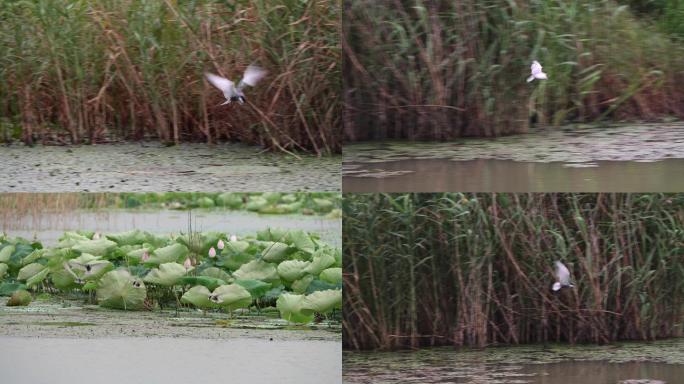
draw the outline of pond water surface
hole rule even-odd
[[[260,148],[236,144],[224,144],[211,146],[200,144],[185,144],[169,147],[156,143],[128,143],[118,144],[71,146],[41,146],[29,147],[18,145],[0,147],[0,192],[76,192],[80,191],[101,192],[129,192],[196,191],[207,192],[220,191],[243,192],[266,191],[340,191],[340,156],[320,157],[300,154],[301,160],[287,154],[263,152]]]
[[[341,351],[339,342],[309,341],[276,341],[249,339],[202,340],[186,338],[107,338],[85,339],[43,338],[23,338],[2,336],[0,340],[0,369],[4,384],[43,383],[59,384],[92,383],[132,384],[137,383],[239,383],[243,382],[260,383],[341,383]]]
[[[351,144],[345,146],[343,172],[343,187],[346,192],[389,192],[484,191],[528,192],[575,191],[590,192],[609,191],[670,192],[684,190],[684,180],[681,176],[684,168],[684,123],[661,123],[656,124],[609,126],[572,126],[540,130],[528,134],[490,139],[465,139],[449,142],[408,142],[394,141]]]
[[[628,343],[604,346],[570,346],[556,345],[546,348],[539,346],[490,348],[480,351],[457,351],[452,348],[428,348],[414,352],[409,351],[389,352],[344,352],[343,381],[347,383],[421,383],[524,384],[616,384],[624,380],[652,380],[653,384],[659,380],[668,384],[682,383],[684,376],[684,339],[673,339],[650,343]]]

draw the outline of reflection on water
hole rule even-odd
[[[566,345],[505,347],[493,347],[482,350],[457,350],[447,347],[427,348],[416,351],[374,352],[343,352],[343,382],[353,384],[364,383],[410,383],[529,384],[616,384],[624,380],[653,380],[653,384],[659,381],[671,384],[684,382],[684,339],[671,339],[647,343],[625,343],[618,345],[586,345],[570,346]]]
[[[200,340],[185,338],[108,338],[84,339],[0,337],[0,368],[3,384],[36,383],[69,384],[90,382],[119,384],[124,383],[236,383],[240,382],[263,383],[340,383],[341,355],[339,342],[321,341],[273,341],[250,339]]]
[[[438,192],[443,191],[476,192],[486,191],[499,192],[597,192],[611,191],[632,192],[672,192],[684,190],[684,159],[668,159],[652,162],[622,161],[599,161],[579,166],[567,163],[519,162],[508,160],[485,159],[464,161],[456,161],[441,159],[412,159],[386,162],[364,163],[346,163],[343,181],[344,192]]]
[[[522,372],[536,375],[528,382],[535,384],[575,384],[579,383],[588,384],[619,383],[617,381],[642,379],[659,380],[668,383],[678,383],[684,380],[684,367],[680,365],[673,365],[658,363],[641,362],[619,363],[610,363],[591,361],[571,361],[561,363],[534,365],[523,368]]]
[[[59,213],[44,213],[37,216],[30,215],[16,218],[3,218],[0,229],[12,236],[18,236],[30,239],[36,238],[48,247],[57,244],[64,231],[86,229],[106,233],[112,233],[138,229],[162,235],[173,233],[188,232],[189,224],[188,212],[164,210],[156,211],[135,211],[114,210],[110,211],[82,211]],[[216,210],[212,211],[197,210],[192,212],[192,231],[217,231],[240,235],[253,235],[258,231],[269,227],[295,229],[300,229],[318,234],[325,241],[337,247],[341,247],[341,219],[326,219],[320,216],[288,215],[261,215],[249,212]]]

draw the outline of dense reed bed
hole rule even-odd
[[[390,349],[442,345],[486,347],[490,345],[556,342],[582,343],[606,343],[618,340],[649,340],[682,335],[684,309],[684,195],[640,194],[364,194],[346,195],[344,203],[343,243],[344,247],[344,347],[352,349]],[[568,265],[575,287],[555,293],[550,288],[555,280],[553,266],[556,259]]]
[[[656,119],[666,116],[684,117],[684,92],[679,85],[684,79],[684,48],[680,26],[684,24],[684,12],[676,2],[664,2],[662,7],[645,6],[637,10],[637,1],[593,0],[566,2],[553,0],[429,1],[386,0],[382,1],[355,0],[346,2],[343,40],[344,60],[343,69],[345,108],[345,139],[350,141],[393,138],[424,139],[451,139],[464,136],[495,136],[526,132],[531,124],[556,126],[564,123]],[[548,81],[525,82],[532,60],[539,60],[550,77]]]
[[[3,1],[0,10],[0,121],[5,142],[17,136],[29,144],[36,140],[53,143],[90,143],[113,139],[137,140],[154,137],[165,142],[198,141],[239,141],[287,151],[303,150],[326,154],[340,151],[340,84],[339,3],[327,1],[265,0],[220,2],[205,0],[186,2],[168,0],[151,2],[138,0],[42,0],[33,2]],[[237,81],[249,63],[259,64],[270,73],[257,87],[246,89],[247,104],[218,106],[223,100],[222,94],[203,79],[203,72],[210,71]]]

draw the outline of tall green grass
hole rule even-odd
[[[600,343],[631,339],[645,340],[682,335],[684,317],[684,195],[640,194],[350,194],[345,196],[343,208],[344,284],[343,342],[346,349],[391,349],[443,345],[484,347],[489,345],[553,342]],[[552,289],[554,260],[560,260],[570,268],[575,288],[553,293]]]
[[[322,154],[340,152],[340,81],[339,6],[338,2],[285,0],[228,1],[56,0],[18,1],[2,0],[0,5],[0,120],[6,141],[17,132],[27,144],[36,140],[71,143],[94,142],[115,138],[133,139],[156,138],[165,142],[230,140],[261,145],[280,150],[304,150]],[[256,63],[270,71],[266,79],[246,92],[248,103],[243,105],[218,106],[223,100],[222,94],[203,79],[203,72],[210,71],[237,81],[249,63]]]
[[[555,0],[465,0],[461,1],[387,0],[382,1],[355,0],[346,2],[343,41],[344,58],[343,73],[345,88],[345,138],[349,141],[392,138],[427,139],[448,139],[464,136],[493,136],[526,132],[532,123],[543,126],[574,122],[594,122],[604,120],[622,120],[655,119],[667,115],[684,116],[684,92],[680,85],[684,79],[684,46],[673,28],[684,25],[684,15],[681,10],[646,16],[612,0],[559,1]],[[524,82],[535,59],[541,62],[549,76],[549,81]]]

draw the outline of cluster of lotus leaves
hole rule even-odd
[[[78,289],[85,291],[96,291],[97,302],[104,307],[131,310],[143,308],[147,289],[145,284],[166,287],[187,287],[180,301],[204,309],[219,308],[229,310],[249,307],[256,300],[274,301],[284,320],[301,323],[311,321],[315,313],[328,313],[341,305],[342,267],[341,252],[303,231],[268,228],[257,233],[256,237],[246,237],[231,241],[225,233],[210,232],[174,237],[158,237],[147,232],[135,230],[100,237],[89,231],[65,232],[57,246],[43,249],[39,244],[20,239],[8,240],[0,236],[0,280],[6,275],[15,276],[16,282],[3,283],[1,288],[10,292],[35,286],[48,278],[56,288],[63,290]],[[184,262],[189,256],[195,260],[195,266],[186,268]],[[215,257],[208,257],[211,247],[217,252]],[[218,240],[223,242],[223,249],[218,248]]]
[[[276,305],[281,314],[282,318],[294,323],[308,323],[312,321],[315,313],[328,313],[335,309],[341,309],[342,303],[342,289],[335,289],[333,290],[327,290],[317,291],[307,295],[284,293],[278,299]]]

